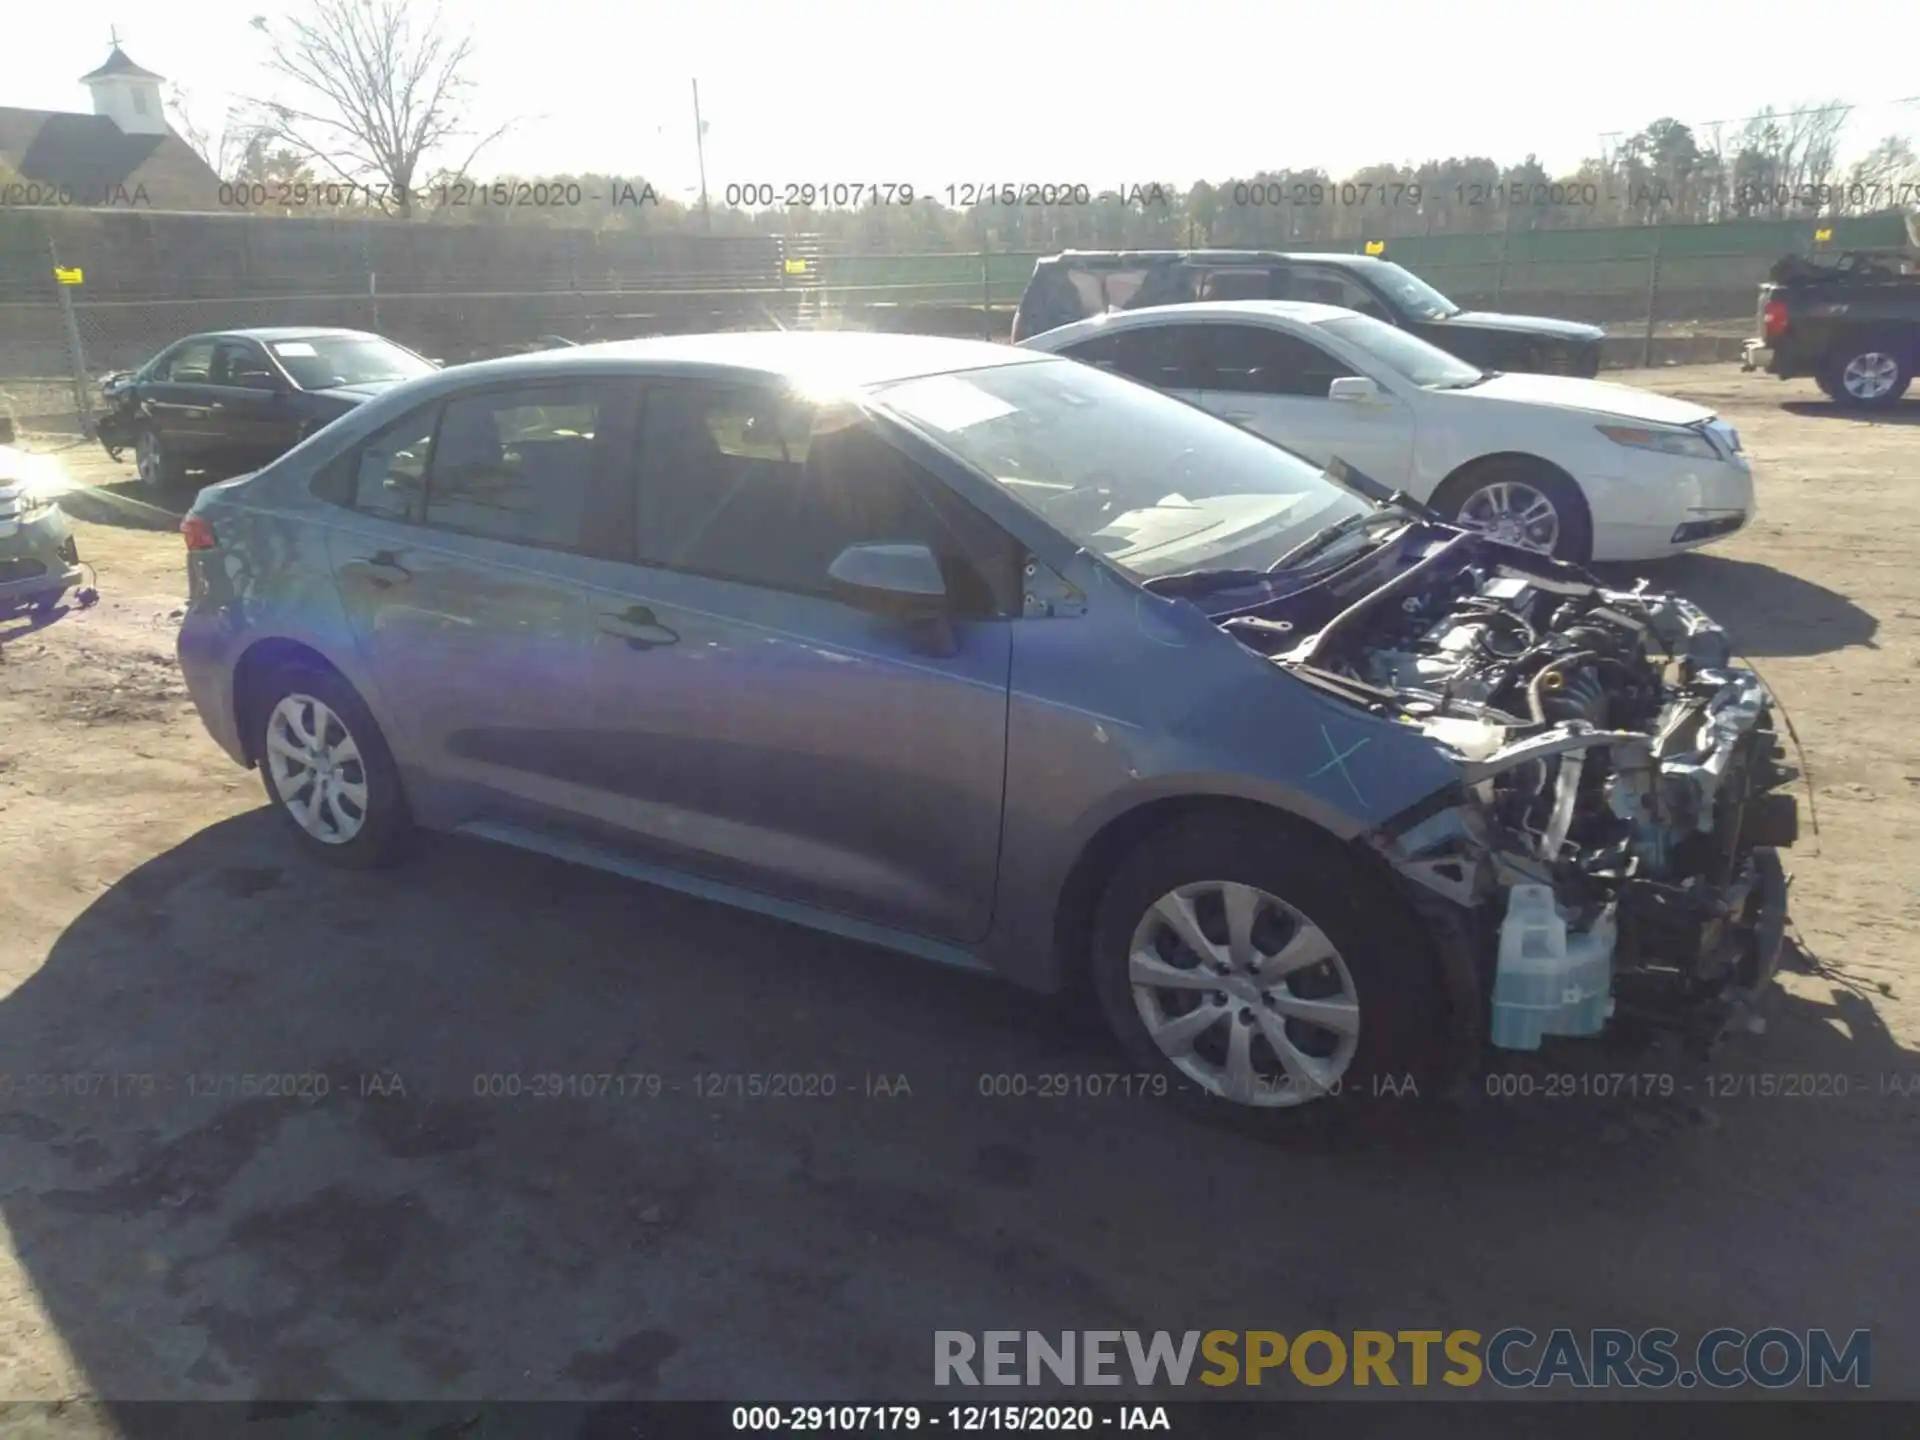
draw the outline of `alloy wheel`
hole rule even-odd
[[[1264,1109],[1296,1106],[1337,1091],[1357,1049],[1361,1018],[1357,992],[1347,966],[1329,937],[1295,906],[1257,887],[1235,882],[1207,881],[1177,887],[1151,906],[1137,923],[1129,948],[1129,978],[1138,1015],[1152,1040],[1173,1066],[1209,1094]]]
[[[1857,400],[1871,401],[1880,399],[1893,389],[1899,377],[1899,362],[1895,356],[1883,352],[1871,351],[1856,356],[1847,362],[1842,372],[1841,383],[1848,395]]]
[[[1478,530],[1501,542],[1551,554],[1560,539],[1560,514],[1551,499],[1533,486],[1517,481],[1494,481],[1473,492],[1461,505],[1457,518],[1462,527]]]
[[[324,844],[344,845],[360,834],[368,819],[368,776],[358,745],[343,719],[320,699],[295,692],[282,698],[269,715],[266,740],[267,763],[276,794],[301,829]]]
[[[150,431],[142,430],[136,438],[136,468],[141,481],[148,486],[156,486],[160,481],[163,469],[158,444]]]

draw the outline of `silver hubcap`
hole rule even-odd
[[[1250,1106],[1287,1108],[1334,1092],[1354,1057],[1360,1026],[1359,1002],[1351,976],[1331,940],[1294,906],[1258,888],[1233,882],[1209,881],[1179,887],[1161,898],[1139,921],[1130,944],[1129,972],[1136,1008],[1147,1030],[1170,1063],[1209,1093]]]
[[[1556,507],[1548,497],[1530,485],[1512,481],[1491,483],[1474,492],[1462,505],[1457,518],[1463,526],[1482,531],[1498,541],[1551,554],[1560,536],[1560,521]]]
[[[352,840],[366,824],[368,801],[367,775],[357,744],[342,719],[320,700],[304,694],[289,694],[276,705],[268,720],[266,741],[268,770],[275,790],[290,815],[305,832],[326,844],[343,844]]]
[[[1887,394],[1895,385],[1898,375],[1898,362],[1894,356],[1879,352],[1869,352],[1855,357],[1845,366],[1842,375],[1842,383],[1849,395],[1861,400],[1875,400]]]

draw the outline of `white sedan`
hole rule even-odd
[[[1392,326],[1341,307],[1299,302],[1242,301],[1176,305],[1105,314],[1029,338],[1022,346],[1071,357],[1161,388],[1322,464],[1336,457],[1464,524],[1573,561],[1647,560],[1691,549],[1735,533],[1755,515],[1753,478],[1736,431],[1707,408],[1625,385],[1590,379],[1484,371]]]

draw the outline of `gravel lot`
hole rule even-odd
[[[1713,366],[1623,376],[1719,407],[1740,426],[1760,469],[1761,521],[1723,549],[1647,569],[1725,620],[1784,700],[1807,748],[1821,828],[1792,857],[1800,948],[1762,1035],[1737,1037],[1705,1068],[1668,1055],[1556,1054],[1537,1068],[1676,1073],[1671,1099],[1379,1101],[1368,1133],[1346,1142],[1257,1142],[1143,1101],[984,1098],[980,1078],[1120,1068],[1090,1024],[1021,992],[545,860],[446,838],[398,873],[341,876],[302,864],[270,823],[259,786],[205,739],[171,657],[183,586],[179,537],[136,499],[129,468],[71,449],[82,554],[98,566],[101,603],[0,629],[0,1398],[925,1398],[935,1329],[1438,1328],[1872,1328],[1876,1394],[1920,1395],[1920,977],[1915,971],[1920,765],[1920,401],[1873,423],[1831,412],[1812,391]],[[701,1100],[691,1089],[698,1072],[833,1075],[833,1098]],[[489,1097],[486,1076],[659,1075],[661,1094]],[[237,1076],[308,1075],[306,1099],[241,1095]]]

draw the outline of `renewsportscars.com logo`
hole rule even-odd
[[[1855,1329],[1841,1342],[1825,1329],[1710,1329],[1688,1347],[1675,1330],[1553,1329],[1542,1335],[1519,1326],[1484,1335],[1475,1330],[1309,1330],[1290,1336],[1278,1331],[1141,1332],[1133,1331],[936,1331],[934,1341],[936,1386],[1183,1386],[1340,1385],[1468,1388],[1490,1383],[1503,1388],[1627,1389],[1850,1386],[1863,1390],[1871,1385],[1871,1332]]]

